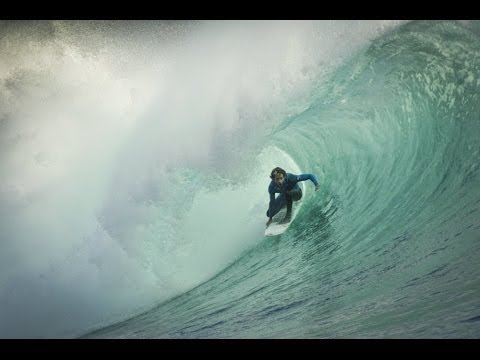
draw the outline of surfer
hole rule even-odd
[[[270,177],[272,180],[268,189],[270,196],[269,208],[266,213],[269,218],[268,222],[266,223],[267,227],[271,224],[273,216],[279,212],[286,204],[287,210],[285,217],[279,224],[288,224],[291,220],[292,207],[293,201],[297,201],[301,199],[302,195],[302,191],[298,184],[299,181],[311,180],[315,186],[315,191],[319,190],[319,183],[315,176],[311,174],[307,174],[295,175],[290,173],[286,173],[284,169],[277,167],[272,170]],[[281,193],[276,199],[275,197],[275,193]]]

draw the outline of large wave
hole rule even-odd
[[[383,298],[386,304],[404,286],[405,304],[418,305],[418,291],[422,290],[423,300],[445,310],[443,288],[453,284],[438,276],[446,271],[453,280],[468,270],[470,275],[457,289],[469,301],[479,272],[470,259],[478,250],[473,241],[478,227],[473,218],[478,205],[477,166],[477,34],[457,22],[415,22],[391,31],[396,22],[49,22],[31,23],[2,22],[2,70],[1,193],[1,313],[3,337],[64,337],[125,318],[188,291],[223,270],[248,249],[254,248],[259,254],[242,256],[226,273],[226,287],[238,295],[242,275],[251,274],[254,288],[265,282],[265,272],[256,276],[248,262],[270,264],[274,294],[304,275],[304,296],[308,289],[331,286],[343,305],[329,304],[330,316],[357,320],[336,331],[306,322],[301,333],[293,333],[257,320],[245,329],[185,330],[181,319],[196,307],[187,301],[181,313],[162,306],[155,317],[178,316],[170,325],[144,332],[142,336],[215,336],[215,330],[231,336],[303,336],[334,336],[340,334],[382,334],[383,327],[363,328],[362,316],[354,316],[359,306],[373,306],[369,300]],[[287,238],[297,240],[278,248],[274,261],[263,239],[269,170],[280,163],[299,172],[313,172],[320,178],[323,190],[308,197]],[[223,287],[218,277],[193,291],[210,291],[205,312],[219,307],[224,297],[214,297]],[[121,330],[125,334],[139,333],[135,320]],[[300,263],[306,266],[295,275],[287,276],[282,271],[300,269]],[[325,313],[325,307],[317,304],[313,313]],[[424,290],[431,288],[440,292],[435,296]],[[347,288],[355,297],[344,299]],[[421,274],[434,276],[437,285]],[[312,314],[303,310],[302,319]]]

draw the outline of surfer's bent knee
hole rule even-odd
[[[302,195],[302,190],[300,189],[297,191],[291,193],[293,201],[299,201],[302,197],[303,193]]]

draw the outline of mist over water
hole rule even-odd
[[[355,262],[355,252],[368,254],[386,247],[373,239],[393,225],[388,219],[397,219],[395,236],[407,239],[422,231],[427,233],[447,217],[435,216],[434,207],[451,203],[459,193],[446,191],[442,202],[433,199],[455,178],[446,165],[465,158],[463,168],[472,184],[476,182],[476,126],[458,129],[459,119],[470,119],[462,114],[479,114],[472,99],[478,73],[474,24],[451,23],[432,31],[430,22],[418,26],[409,40],[419,39],[416,51],[427,53],[425,64],[419,65],[406,41],[389,34],[404,23],[396,21],[251,21],[175,22],[171,21],[0,22],[0,289],[0,337],[75,337],[91,329],[126,319],[202,284],[232,264],[246,251],[262,244],[269,172],[275,165],[318,174],[322,184],[321,201],[306,204],[320,213],[334,204],[338,216],[331,218],[333,228],[341,229],[328,239],[343,244],[342,262]],[[308,222],[308,210],[291,231],[309,244],[308,232],[325,223]],[[432,210],[399,217],[423,198],[423,205]],[[443,56],[450,60],[454,75],[462,77],[463,91],[448,66],[438,71]],[[420,170],[432,156],[438,166],[425,176]],[[190,335],[172,330],[173,337],[214,336],[202,332]],[[402,96],[398,101],[381,90],[386,88]],[[433,125],[440,115],[451,127]],[[427,242],[419,242],[415,249],[427,252]],[[413,228],[407,224],[419,216],[423,221]],[[448,157],[436,157],[438,143]],[[390,35],[394,45],[376,39]],[[403,201],[403,195],[411,191],[418,195]],[[326,333],[318,330],[307,335],[324,337]],[[463,59],[455,46],[467,48]],[[244,336],[237,328],[230,337]],[[381,212],[386,208],[396,208],[392,214]],[[427,95],[437,103],[422,102]],[[166,336],[152,331],[147,337]],[[461,99],[451,95],[461,91]],[[457,69],[456,58],[464,68]],[[303,225],[307,235],[298,230]]]

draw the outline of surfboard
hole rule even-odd
[[[303,198],[298,201],[294,201],[292,207],[292,216],[290,222],[285,224],[278,224],[284,219],[286,212],[286,205],[272,218],[272,222],[265,230],[265,236],[276,236],[281,234],[285,232],[294,220],[303,202]]]

